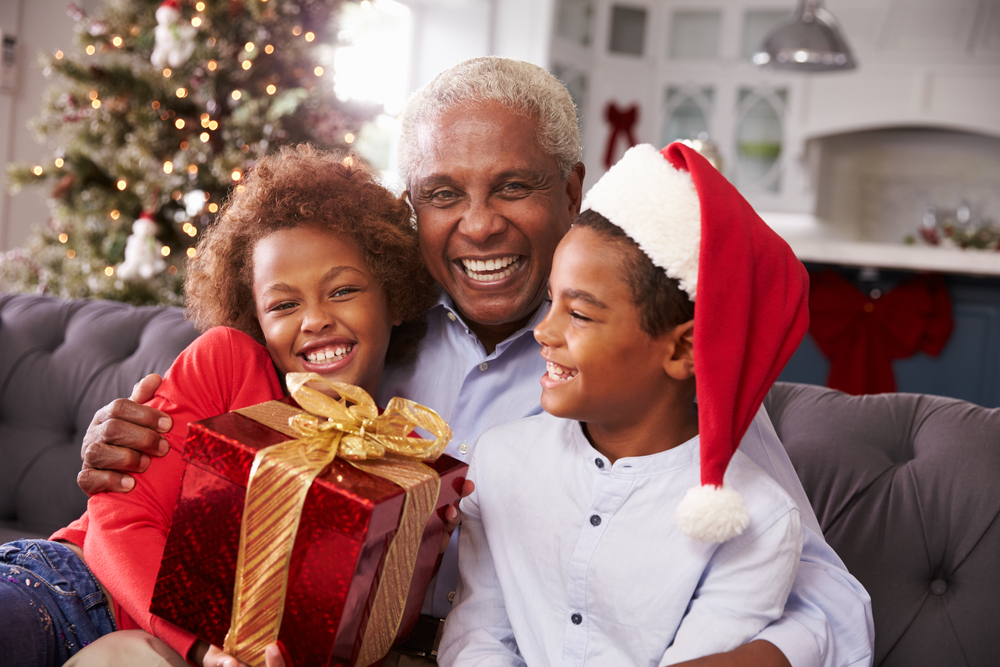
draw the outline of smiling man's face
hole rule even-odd
[[[421,156],[408,184],[410,197],[416,211],[422,255],[432,276],[450,294],[463,316],[488,349],[524,325],[543,301],[554,250],[579,210],[582,190],[583,164],[578,164],[568,179],[562,178],[555,158],[542,152],[535,138],[535,118],[513,113],[495,102],[457,107],[420,127],[418,141]]]

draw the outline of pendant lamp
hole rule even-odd
[[[788,71],[814,72],[848,70],[856,67],[856,62],[835,18],[822,7],[821,0],[801,0],[791,20],[774,30],[764,41],[761,47],[752,55],[752,62],[757,65]]]

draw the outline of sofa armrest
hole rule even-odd
[[[995,626],[1000,607],[1000,409],[987,409],[952,398],[900,393],[854,396],[812,385],[776,383],[764,404],[803,484],[829,543],[871,595],[875,629],[875,665],[992,664],[1000,653],[1000,636]]]

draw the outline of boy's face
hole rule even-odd
[[[328,230],[305,226],[276,232],[257,242],[253,254],[253,292],[257,314],[272,359],[280,372],[315,372],[330,380],[359,386],[374,396],[381,376],[393,321],[384,291],[369,271],[359,248],[349,236]]]
[[[535,337],[542,346],[541,353],[547,363],[547,372],[542,378],[542,407],[550,414],[603,427],[610,431],[638,422],[645,416],[651,401],[661,397],[669,381],[661,360],[670,355],[667,335],[655,339],[641,329],[639,309],[634,305],[631,291],[622,277],[624,252],[613,240],[589,228],[573,227],[559,244],[555,254],[549,284],[553,307],[535,330]]]

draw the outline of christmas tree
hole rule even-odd
[[[77,22],[75,48],[42,57],[46,75],[54,80],[34,127],[43,141],[58,147],[48,163],[7,168],[12,188],[49,182],[51,219],[34,231],[27,247],[0,255],[0,281],[7,290],[45,292],[68,298],[108,298],[139,304],[180,304],[185,260],[194,254],[199,232],[212,222],[226,196],[258,158],[284,144],[308,141],[325,148],[346,149],[362,122],[372,117],[377,109],[340,100],[333,93],[332,78],[321,63],[331,62],[340,0],[110,0],[95,17],[70,4],[70,14]]]

